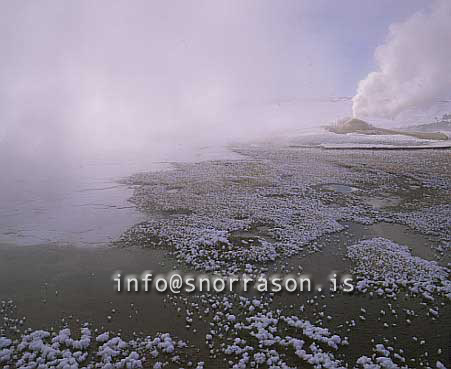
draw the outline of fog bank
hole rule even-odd
[[[279,109],[281,98],[290,97],[332,96],[336,90],[336,70],[326,64],[332,52],[314,36],[306,34],[302,20],[303,5],[293,2],[283,6],[267,2],[183,2],[179,1],[161,2],[138,1],[134,2],[86,1],[63,2],[47,0],[38,2],[24,1],[2,4],[1,31],[2,59],[0,63],[0,118],[2,122],[0,137],[2,144],[17,148],[25,143],[23,150],[42,153],[47,150],[74,151],[111,148],[117,150],[175,141],[209,142],[268,134],[273,129],[297,126],[324,118],[317,113],[328,109],[311,109],[308,101],[293,111]]]

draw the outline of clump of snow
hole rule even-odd
[[[81,330],[79,339],[74,338],[70,329],[66,327],[55,334],[42,330],[38,330],[22,335],[17,344],[13,344],[12,340],[4,337],[0,337],[0,365],[5,368],[10,365],[15,368],[29,369],[60,368],[64,369],[93,368],[139,369],[144,367],[145,363],[152,362],[157,366],[161,363],[161,367],[166,366],[171,362],[181,362],[180,352],[187,346],[183,341],[177,341],[169,333],[159,334],[153,337],[138,338],[130,341],[125,341],[119,336],[110,337],[110,333],[107,332],[97,336],[95,340],[92,340],[91,330],[85,326]],[[159,362],[155,360],[157,356],[161,357]]]
[[[397,244],[392,241],[382,238],[375,238],[362,241],[347,248],[347,255],[354,263],[353,273],[360,279],[356,286],[357,291],[365,291],[369,289],[376,289],[383,293],[394,294],[401,288],[405,288],[415,294],[421,294],[426,300],[433,300],[435,294],[444,295],[451,299],[451,283],[448,279],[449,271],[447,268],[440,266],[434,261],[429,261],[412,255],[408,247]]]
[[[10,346],[12,342],[11,340],[5,337],[0,337],[0,349],[2,349],[6,348]]]

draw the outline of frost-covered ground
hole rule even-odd
[[[285,136],[280,138],[282,142],[287,143],[292,146],[301,145],[318,146],[359,147],[357,146],[368,147],[376,147],[380,146],[397,147],[435,146],[436,145],[449,147],[451,143],[450,140],[442,141],[422,139],[410,136],[398,135],[370,135],[358,133],[336,134],[332,132],[313,130],[301,132],[297,135]],[[442,132],[450,137],[451,137],[451,132]]]
[[[352,221],[369,224],[380,221],[398,222],[427,233],[441,235],[445,247],[449,237],[450,219],[449,188],[451,172],[449,152],[432,151],[421,154],[402,152],[395,155],[385,152],[325,152],[320,150],[284,148],[278,146],[235,149],[248,159],[226,162],[221,161],[192,164],[177,164],[176,170],[154,174],[138,174],[129,179],[129,183],[137,186],[132,201],[141,209],[155,215],[151,221],[138,225],[122,236],[121,242],[135,244],[138,240],[148,246],[161,244],[172,245],[176,259],[204,271],[240,272],[247,263],[265,263],[280,257],[297,254],[313,240],[324,234],[336,232],[343,229],[342,221]],[[243,247],[241,232],[256,233],[255,237]],[[336,192],[333,186],[339,186]]]
[[[148,221],[137,225],[122,235],[117,244],[125,248],[138,246],[168,250],[177,268],[184,270],[227,274],[245,272],[253,277],[270,272],[301,273],[304,269],[317,278],[324,272],[335,270],[352,274],[357,290],[353,293],[327,291],[278,295],[270,294],[218,294],[170,295],[167,299],[168,308],[174,309],[186,326],[189,338],[182,342],[174,332],[125,338],[80,323],[81,334],[73,338],[64,326],[54,331],[24,331],[18,318],[8,318],[13,302],[3,302],[2,313],[6,319],[0,334],[0,361],[4,367],[59,368],[97,367],[102,368],[174,367],[293,368],[440,368],[448,366],[450,307],[449,257],[451,218],[449,198],[451,179],[450,151],[326,151],[319,149],[299,147],[291,143],[274,145],[266,144],[234,147],[244,159],[175,165],[174,170],[135,175],[126,181],[134,188],[132,202],[148,215]],[[381,232],[371,238],[367,232],[391,224],[402,228],[406,236]],[[428,240],[427,244],[414,244],[414,238]]]

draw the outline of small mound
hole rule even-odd
[[[374,130],[374,127],[365,121],[356,118],[352,118],[347,120],[341,121],[333,125],[324,127],[329,131],[340,134],[343,134],[355,132],[361,132],[363,131],[368,132]]]
[[[349,131],[360,130],[368,130],[372,129],[372,126],[368,123],[362,120],[355,118],[353,118],[341,124],[343,125],[339,128],[341,128],[345,130],[351,130]]]
[[[355,133],[369,135],[402,135],[407,136],[414,137],[418,139],[431,140],[449,140],[448,135],[440,132],[422,132],[404,131],[382,128],[376,127],[360,119],[353,118],[348,120],[340,122],[336,124],[324,127],[327,131],[339,134]]]

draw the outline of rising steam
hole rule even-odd
[[[353,99],[353,114],[360,117],[369,116],[393,119],[405,110],[415,108],[428,108],[441,98],[449,98],[451,94],[451,0],[438,0],[429,12],[418,12],[405,21],[391,26],[387,41],[376,49],[375,56],[379,70],[371,73],[359,83],[357,93]]]
[[[286,97],[299,97],[336,95],[337,75],[327,61],[333,59],[333,51],[311,34],[302,20],[305,5],[295,1],[288,4],[273,2],[230,2],[225,0],[192,2],[151,2],[143,0],[128,2],[92,1],[84,0],[65,3],[55,0],[43,0],[38,3],[33,1],[1,3],[0,11],[0,146],[8,145],[10,151],[22,148],[33,156],[46,150],[70,153],[84,151],[144,149],[165,142],[170,149],[176,141],[184,144],[223,141],[257,136],[281,127],[296,127],[307,122],[323,120],[326,113],[302,107],[299,113],[287,114],[282,110],[260,108]]]

